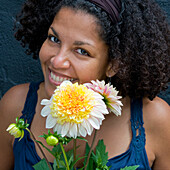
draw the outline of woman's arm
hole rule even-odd
[[[21,116],[21,112],[24,106],[26,95],[28,91],[28,84],[24,84],[22,85],[18,85],[10,89],[3,97],[0,102],[0,163],[0,169],[3,170],[9,170],[14,168],[14,162],[13,149],[13,145],[14,137],[9,134],[6,130],[9,125],[9,124],[14,123],[17,116],[19,117]]]

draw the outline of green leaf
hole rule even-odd
[[[16,117],[16,124],[18,124],[19,119],[20,118]]]
[[[100,163],[103,167],[104,166],[107,164],[108,160],[108,152],[106,152],[106,146],[104,144],[103,140],[99,140],[98,145],[96,147],[96,158],[95,158],[97,163],[100,165]]]
[[[97,167],[99,167],[103,166],[102,161],[102,157],[99,151],[96,149],[96,153],[95,160],[97,164]]]
[[[68,161],[69,167],[70,165],[73,161],[74,158],[73,153],[70,157],[66,157],[68,158]]]
[[[60,167],[66,167],[65,162],[62,160],[59,161]]]
[[[87,156],[82,156],[84,157],[78,157],[75,161],[74,160],[70,166],[70,169],[72,169],[77,162],[82,159],[86,157]],[[81,170],[80,168],[79,170]],[[82,167],[82,169],[83,169],[83,168]]]
[[[85,138],[77,136],[79,137],[75,138],[83,141],[88,142]]]
[[[36,142],[40,144],[48,151],[55,157],[54,153],[52,152],[54,151],[52,151],[44,145],[43,144],[42,142],[36,140]]]
[[[32,167],[36,170],[49,170],[49,168],[45,159],[43,159]]]
[[[53,155],[57,158],[61,158],[60,157],[62,153],[62,151],[60,145],[55,145],[52,150]]]
[[[133,166],[128,166],[127,168],[127,166],[124,168],[119,169],[121,170],[136,170],[139,166],[140,165],[137,165]]]
[[[57,170],[59,168],[57,163],[56,159],[54,159],[53,168],[53,170]]]
[[[74,138],[62,137],[58,138],[60,139],[60,142],[61,140],[63,144],[66,145]]]
[[[53,168],[54,170],[65,169],[66,170],[66,166],[64,161],[62,160],[60,160],[54,159]]]
[[[39,136],[39,137],[43,137],[45,140],[49,135],[50,137],[50,135],[43,133],[44,134]]]

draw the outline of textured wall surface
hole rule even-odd
[[[40,66],[39,61],[33,60],[31,56],[27,56],[24,52],[24,50],[21,46],[18,41],[15,41],[13,28],[16,14],[19,11],[24,0],[0,0],[0,97],[11,87],[17,84],[19,84],[36,80],[42,79],[42,75]]]
[[[15,17],[21,6],[24,1],[25,0],[0,0],[0,99],[8,89],[13,86],[19,84],[32,81],[40,80],[44,79],[43,78],[39,61],[34,60],[30,57],[32,56],[27,56],[24,52],[24,50],[20,45],[14,38],[13,33],[14,35],[13,26],[15,19]],[[157,0],[157,1],[166,13],[168,17],[168,21],[170,24],[170,0]],[[170,88],[165,92],[163,92],[159,95],[170,104]]]

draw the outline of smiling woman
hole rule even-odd
[[[60,80],[70,80],[74,83],[77,82],[81,84],[97,79],[105,79],[107,75],[113,76],[111,72],[112,71],[108,72],[108,67],[110,67],[108,64],[107,50],[108,48],[104,41],[100,38],[98,32],[96,31],[97,27],[94,17],[86,14],[81,11],[74,12],[72,9],[62,8],[55,17],[49,29],[48,33],[48,37],[43,44],[41,48],[39,56],[40,58],[45,81],[45,90],[47,91],[49,98],[52,94],[56,87],[56,85],[59,85],[63,82]],[[90,28],[89,25],[93,25]]]
[[[33,169],[32,166],[38,162],[43,157],[41,153],[30,137],[29,133],[26,133],[21,141],[13,140],[5,131],[9,123],[13,122],[16,116],[20,116],[26,120],[30,125],[28,128],[33,132],[36,138],[44,133],[48,133],[45,127],[45,118],[40,115],[42,109],[41,100],[45,98],[50,99],[56,87],[62,84],[64,80],[69,80],[73,83],[83,84],[97,79],[112,83],[123,97],[121,101],[123,104],[121,116],[111,115],[107,115],[96,137],[98,139],[103,139],[107,149],[109,158],[107,165],[112,166],[111,169],[120,169],[126,166],[139,165],[139,169],[168,169],[170,165],[170,132],[169,128],[170,114],[170,110],[168,104],[156,96],[160,91],[165,89],[169,80],[169,28],[165,18],[157,4],[152,0],[109,0],[105,1],[99,0],[51,0],[53,1],[43,0],[35,1],[31,0],[27,0],[23,6],[22,10],[17,19],[21,23],[16,30],[15,36],[17,40],[21,41],[24,47],[28,47],[27,52],[33,54],[33,58],[39,58],[41,63],[44,78],[43,82],[35,82],[19,85],[12,88],[5,94],[0,104],[1,119],[0,126],[2,132],[0,138],[1,162],[0,169],[4,170],[9,169]],[[79,155],[85,154],[85,143],[80,142],[77,151]],[[42,149],[51,163],[54,158],[43,148]],[[93,134],[86,137],[90,144],[92,143]],[[82,162],[78,161],[77,167],[82,167]],[[66,147],[66,150],[70,150],[72,145]],[[44,143],[43,139],[39,140]]]

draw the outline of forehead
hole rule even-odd
[[[100,36],[100,32],[101,28],[98,23],[98,19],[94,16],[93,15],[86,12],[82,10],[73,9],[70,7],[64,7],[59,10],[54,18],[52,25],[55,25],[56,23],[56,26],[60,24],[63,25],[67,25],[67,29],[69,29],[73,28],[80,32],[84,31],[88,33],[93,33],[98,39],[102,40],[102,38]]]

